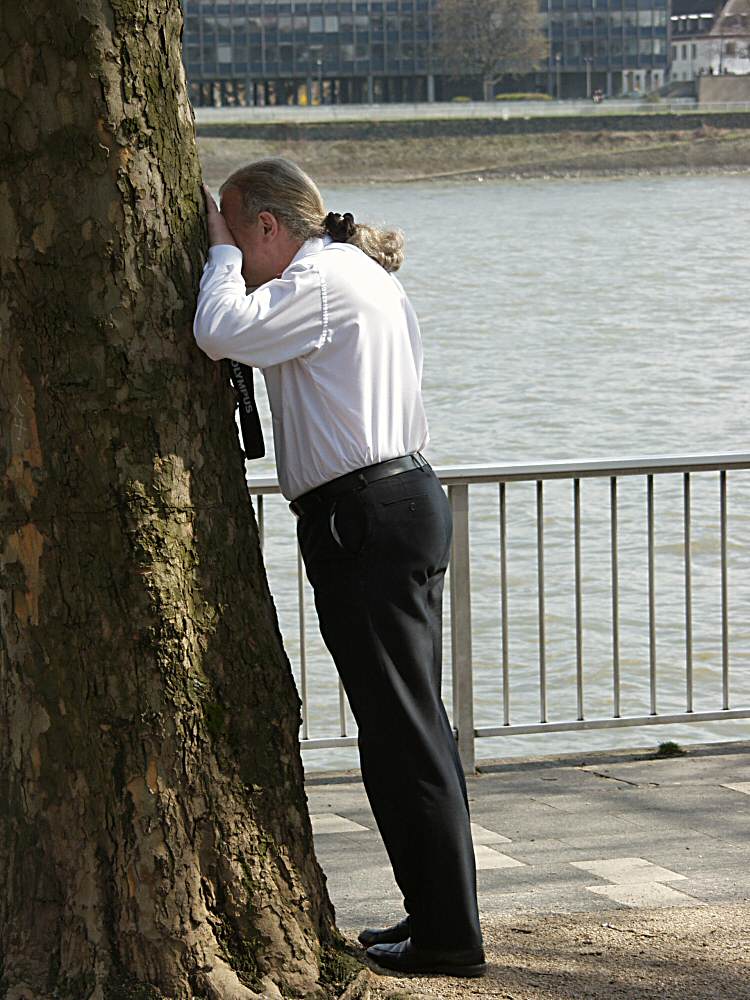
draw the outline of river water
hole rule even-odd
[[[400,276],[420,316],[425,350],[424,394],[432,438],[426,454],[435,466],[568,459],[748,451],[750,340],[748,300],[750,177],[724,176],[575,181],[487,182],[325,189],[328,207],[366,221],[398,225],[407,233],[407,261]],[[508,488],[510,698],[513,723],[539,721],[534,486],[512,483]],[[570,482],[545,486],[548,701],[550,722],[576,717],[572,503]],[[645,481],[640,478],[620,480],[620,544],[622,715],[649,714],[649,665]],[[664,476],[655,483],[658,710],[685,710],[685,662],[681,476]],[[585,709],[588,718],[611,714],[612,684],[608,482],[582,481]],[[476,487],[471,494],[473,644],[477,725],[502,724],[501,702],[497,487]],[[693,476],[693,587],[695,709],[721,709],[721,647],[718,473]],[[479,758],[628,746],[654,746],[665,738],[688,742],[747,738],[750,723],[742,721],[479,739]],[[729,473],[730,642],[733,708],[750,705],[750,472]],[[284,639],[296,672],[300,663],[294,519],[280,498],[266,505],[266,562]],[[311,593],[306,590],[309,736],[339,735],[336,673],[318,637]],[[356,749],[305,752],[307,769],[356,766]],[[272,459],[248,464],[249,476],[274,472]],[[271,441],[269,413],[258,383],[267,443]],[[446,655],[444,696],[450,709],[450,657]]]

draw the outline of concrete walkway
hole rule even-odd
[[[479,775],[469,779],[481,917],[497,915],[594,913],[637,908],[668,908],[750,901],[750,742],[693,746],[684,757],[653,759],[653,751],[580,754],[551,759],[498,762],[483,766]],[[332,776],[308,775],[307,788],[318,856],[325,871],[340,928],[354,934],[364,925],[380,925],[400,919],[404,910],[358,774]]]

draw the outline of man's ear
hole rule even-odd
[[[279,228],[279,223],[275,216],[270,211],[262,211],[257,215],[262,227],[263,236],[267,238],[273,238],[278,234]]]

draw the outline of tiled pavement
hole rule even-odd
[[[643,751],[568,755],[563,758],[498,762],[468,780],[482,914],[612,910],[617,908],[697,905],[750,899],[750,742],[691,747],[687,756],[660,760]],[[350,930],[399,919],[404,910],[362,786],[357,776],[309,776],[307,789],[318,857],[325,871],[340,928]]]

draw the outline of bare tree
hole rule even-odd
[[[493,100],[495,83],[504,76],[531,72],[545,58],[548,46],[536,0],[440,0],[438,11],[439,49],[442,62],[447,71],[456,76],[482,76],[485,99]]]
[[[247,492],[226,373],[196,348],[190,327],[206,241],[192,116],[181,65],[181,14],[179,0],[10,0],[0,6],[0,996],[8,1000],[107,1000],[177,998],[328,997],[341,943],[313,846],[298,745],[299,702],[278,632]]]

